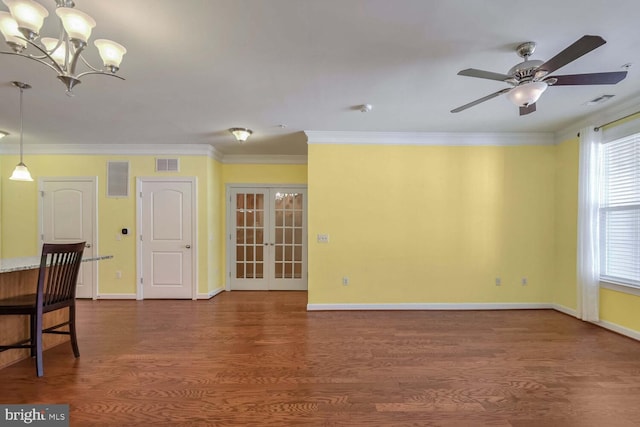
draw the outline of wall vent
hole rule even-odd
[[[156,158],[156,172],[179,172],[179,159],[175,158]]]
[[[125,198],[129,196],[129,161],[107,161],[107,197],[120,198]]]

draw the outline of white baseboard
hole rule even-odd
[[[136,295],[137,294],[134,293],[130,294],[99,294],[96,299],[99,300],[115,299],[118,300],[134,300],[136,299]]]
[[[549,309],[554,308],[551,304],[543,303],[399,303],[393,304],[391,303],[363,304],[354,303],[356,304],[307,304],[307,311],[325,311],[348,310],[501,310],[524,309]]]
[[[551,307],[555,310],[563,313],[573,317],[577,317],[577,311],[574,309],[558,304],[552,304]]]
[[[200,293],[197,295],[197,299],[210,299],[217,295],[218,294],[225,291],[225,288],[221,287],[219,287],[207,293]]]
[[[577,318],[576,310],[559,304],[539,303],[405,303],[389,304],[385,303],[369,304],[364,304],[355,303],[351,304],[307,304],[307,311],[330,311],[385,310],[510,310],[533,309],[552,309]],[[640,341],[640,332],[621,326],[611,322],[601,320],[597,322],[591,322],[596,325],[628,337]]]
[[[640,332],[606,321],[600,320],[601,321],[591,322],[594,324],[617,333],[639,341],[640,341]]]
[[[589,322],[595,325],[639,341],[640,341],[640,332],[629,328],[624,327],[614,323],[602,320],[599,321]],[[553,304],[552,307],[555,310],[563,313],[577,318],[577,311],[568,307],[557,304]]]

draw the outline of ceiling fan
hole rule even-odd
[[[606,43],[601,36],[585,35],[568,47],[546,62],[528,59],[536,49],[536,42],[528,42],[520,44],[516,49],[517,54],[525,60],[511,68],[507,74],[503,74],[470,68],[460,71],[458,75],[502,81],[511,85],[511,86],[459,107],[450,111],[456,113],[506,93],[510,100],[519,107],[520,115],[525,115],[536,111],[536,102],[545,90],[550,86],[616,84],[626,77],[628,71],[549,76],[555,71]]]

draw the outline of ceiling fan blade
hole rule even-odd
[[[591,85],[612,84],[616,84],[625,78],[627,74],[627,71],[620,71],[618,72],[609,72],[599,73],[583,74],[552,76],[557,81],[552,85],[556,86],[561,85]]]
[[[500,81],[504,81],[513,77],[508,75],[493,72],[469,68],[461,71],[457,73],[458,75],[472,77],[481,78]]]
[[[521,106],[520,108],[519,106],[519,112],[520,116],[526,115],[536,111],[536,102],[525,107]]]
[[[506,88],[501,90],[474,101],[459,107],[452,110],[451,109],[451,113],[455,113],[460,112],[474,106],[503,94],[510,91],[513,88]]]
[[[545,71],[549,74],[564,66],[591,51],[606,43],[606,41],[600,36],[586,35],[543,64],[538,67],[538,70]]]

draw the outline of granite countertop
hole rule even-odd
[[[11,258],[4,259],[0,259],[0,273],[14,272],[33,269],[38,269],[40,265],[40,256],[35,256],[31,257]],[[83,258],[83,262],[104,260],[113,258],[113,255],[97,255],[95,256],[87,257]]]

